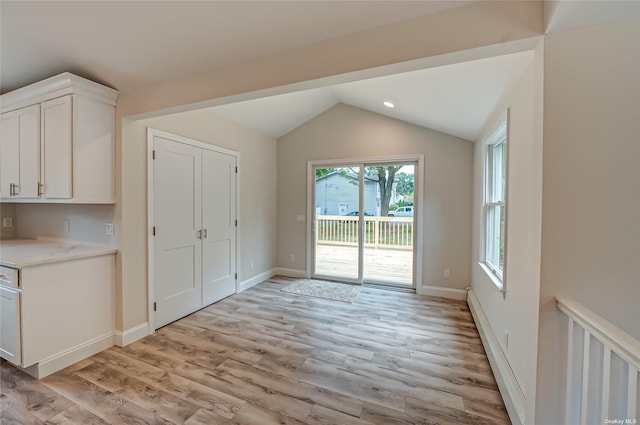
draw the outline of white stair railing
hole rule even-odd
[[[565,421],[567,425],[584,424],[638,424],[638,384],[640,365],[640,341],[636,339],[578,302],[557,297],[557,306],[568,318],[567,370],[565,408]]]

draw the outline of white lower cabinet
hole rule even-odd
[[[2,334],[0,356],[37,378],[41,378],[112,346],[114,341],[115,317],[115,254],[111,254],[30,266],[20,269],[20,291],[3,288],[1,295]]]
[[[20,333],[21,325],[20,298],[20,290],[1,286],[0,287],[0,356],[14,364],[18,365],[22,364],[21,353],[21,337]]]

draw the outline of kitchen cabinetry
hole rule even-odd
[[[3,196],[9,196],[16,199],[36,199],[39,173],[40,128],[40,105],[34,105],[2,114],[0,125],[0,138],[1,148],[0,157],[1,185],[0,190]]]
[[[1,124],[0,155],[2,167],[0,171],[0,187],[3,202],[90,203],[114,203],[115,192],[115,105],[118,95],[117,91],[69,73],[65,73],[0,96],[1,111]]]
[[[20,293],[17,270],[4,267],[0,267],[0,356],[15,364],[21,364],[22,359],[21,354],[21,326]]]
[[[114,342],[115,316],[115,254],[113,249],[53,242],[29,241],[3,242],[3,257],[0,269],[0,311],[1,317],[0,356],[37,378],[41,378],[112,346]]]

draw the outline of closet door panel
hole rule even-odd
[[[236,292],[236,281],[235,277],[236,259],[236,160],[234,156],[207,150],[203,150],[202,189],[203,227],[204,231],[203,244],[203,289],[204,305],[211,304]]]

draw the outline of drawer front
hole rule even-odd
[[[0,266],[0,285],[6,286],[14,288],[19,288],[18,270],[8,267]]]

